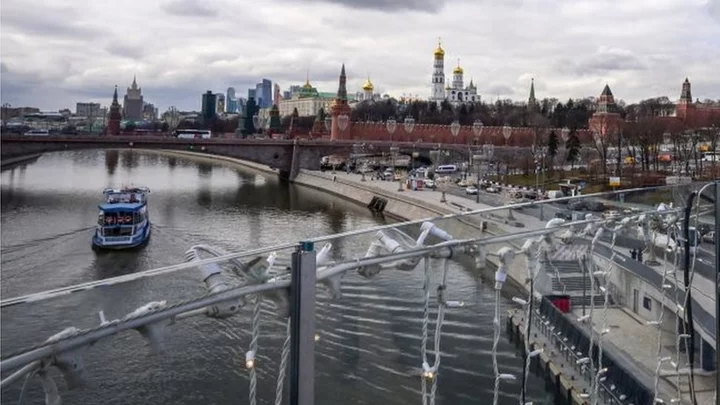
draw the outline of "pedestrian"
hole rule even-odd
[[[632,249],[630,250],[631,258],[634,260],[638,259],[637,258],[637,251],[636,249]]]
[[[638,256],[637,260],[642,263],[643,261],[643,251],[641,250],[638,251]]]

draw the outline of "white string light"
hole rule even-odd
[[[286,336],[282,346],[281,357],[276,386],[275,405],[281,405],[283,397],[283,387],[286,373],[287,365],[288,360],[290,351],[291,329],[291,318],[288,316],[286,324]]]
[[[655,371],[653,389],[654,400],[656,403],[659,398],[659,391],[660,371],[663,364],[670,361],[671,357],[661,357],[664,314],[665,313],[666,297],[665,288],[670,286],[666,284],[668,269],[669,271],[668,264],[667,255],[669,247],[670,235],[670,231],[668,229],[665,247],[663,249],[663,266],[661,284],[661,291],[660,312],[654,324],[657,328],[656,343],[656,351],[657,363]],[[677,267],[677,255],[674,255],[675,259],[672,267],[672,271],[675,272]]]
[[[257,375],[255,357],[257,353],[258,349],[259,329],[260,309],[262,299],[262,295],[258,294],[255,298],[253,309],[252,328],[252,337],[249,350],[246,354],[246,366],[249,370],[250,380],[250,384],[249,397],[250,405],[256,405]]]
[[[492,351],[493,370],[496,377],[494,386],[493,405],[497,405],[499,396],[499,385],[501,380],[515,380],[514,376],[510,374],[500,374],[497,359],[497,347],[499,342],[501,330],[500,325],[500,302],[501,292],[507,277],[507,270],[515,257],[515,253],[510,247],[503,247],[498,250],[497,254],[499,258],[499,265],[495,275],[495,302],[493,322],[493,331],[494,333]]]

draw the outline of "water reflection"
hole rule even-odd
[[[133,169],[138,167],[138,158],[139,154],[134,152],[133,150],[122,150],[120,155],[123,167],[130,173]]]
[[[171,171],[176,168],[177,163],[177,159],[173,156],[172,156],[167,159],[167,163],[170,170]]]
[[[107,173],[110,177],[114,175],[119,161],[119,150],[109,150],[105,152],[105,164]]]

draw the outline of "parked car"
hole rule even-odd
[[[460,187],[468,187],[468,182],[465,180],[461,180],[456,184]]]
[[[554,217],[564,219],[568,221],[572,221],[573,219],[572,212],[568,211],[557,211]]]
[[[433,180],[429,179],[424,179],[424,186],[427,188],[433,188],[435,187],[435,183]]]
[[[702,240],[713,244],[717,243],[715,231],[711,231],[702,236]]]
[[[602,202],[598,201],[588,201],[586,204],[586,209],[593,212],[603,212],[605,208],[604,204]]]
[[[620,216],[620,212],[615,210],[609,210],[611,211],[607,211],[603,212],[603,218],[608,219],[608,218],[612,218]]]
[[[466,193],[466,194],[470,195],[474,195],[478,193],[478,189],[474,186],[470,186],[465,189]]]
[[[574,200],[570,200],[567,204],[569,209],[575,211],[580,211],[586,209],[587,205],[585,201],[577,199],[572,199]]]

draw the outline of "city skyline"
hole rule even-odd
[[[52,110],[73,106],[78,102],[98,102],[107,107],[115,85],[122,89],[129,86],[135,74],[143,86],[143,93],[162,111],[173,105],[182,110],[200,110],[200,95],[207,89],[220,92],[234,86],[241,96],[265,77],[287,90],[291,85],[304,83],[307,70],[313,87],[334,92],[340,65],[346,63],[349,92],[359,91],[369,74],[377,91],[398,97],[409,93],[428,100],[437,36],[442,38],[448,82],[459,57],[467,82],[472,78],[483,100],[490,101],[498,97],[526,101],[531,77],[535,78],[537,98],[554,97],[563,100],[597,95],[608,82],[618,98],[630,102],[662,95],[675,101],[683,78],[690,77],[696,97],[720,99],[720,34],[720,0],[658,1],[648,4],[628,4],[612,0],[578,1],[511,0],[500,6],[483,1],[372,0],[355,7],[345,0],[278,0],[262,5],[239,0],[208,4],[193,0],[172,0],[152,5],[129,0],[120,4],[92,4],[82,7],[64,6],[57,0],[42,3],[47,12],[37,16],[27,2],[7,0],[2,3],[2,103]],[[243,13],[242,25],[230,10],[251,9],[253,13]],[[102,21],[116,22],[107,28]]]

